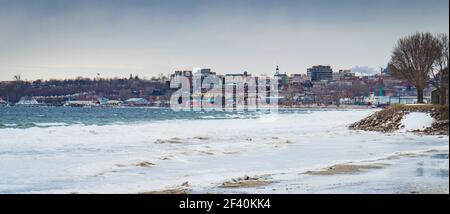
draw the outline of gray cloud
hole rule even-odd
[[[8,1],[0,0],[0,80],[10,80],[15,73],[29,79],[86,76],[94,76],[99,72],[108,77],[125,76],[133,73],[148,77],[177,68],[208,66],[221,73],[247,71],[254,73],[272,73],[275,65],[280,64],[282,71],[290,73],[304,73],[307,67],[317,64],[328,64],[340,68],[348,68],[355,64],[365,65],[376,68],[387,63],[393,45],[399,37],[418,31],[448,32],[448,0],[414,1],[401,0],[385,1],[346,0],[338,1],[313,0],[301,1],[199,1],[180,0],[160,1],[141,1],[137,0],[123,1],[67,1],[49,0],[35,1],[13,0]]]

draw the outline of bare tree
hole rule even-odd
[[[389,68],[393,75],[398,78],[407,80],[411,84],[415,86],[417,91],[417,103],[423,103],[423,92],[430,77],[430,73],[436,61],[441,55],[441,51],[440,44],[437,38],[430,33],[417,33],[400,39],[394,48],[389,64]]]
[[[440,46],[440,57],[436,59],[435,64],[431,72],[430,73],[430,83],[439,91],[440,95],[440,104],[445,104],[447,97],[447,95],[446,90],[449,88],[445,88],[448,83],[448,75],[446,78],[446,72],[448,73],[449,51],[449,40],[447,35],[443,34],[440,34],[436,36]]]

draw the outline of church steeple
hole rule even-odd
[[[280,74],[279,71],[279,67],[277,64],[276,67],[275,76],[278,76]]]

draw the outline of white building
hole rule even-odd
[[[99,104],[97,102],[89,100],[69,100],[71,101],[67,101],[64,105],[64,106],[79,107],[87,107],[98,106]]]
[[[142,98],[131,98],[125,101],[125,103],[129,105],[136,106],[148,105],[149,103],[146,99]]]
[[[31,97],[23,97],[14,105],[19,106],[36,106],[41,105],[36,101],[37,100]]]

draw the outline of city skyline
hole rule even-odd
[[[166,75],[178,69],[191,69],[197,67],[209,67],[219,73],[240,73],[244,71],[255,74],[273,74],[275,65],[280,65],[282,72],[306,74],[306,69],[314,65],[332,65],[333,70],[352,68],[357,72],[379,71],[379,66],[385,66],[388,61],[394,44],[401,37],[420,31],[449,34],[448,1],[406,1],[402,0],[377,2],[348,0],[336,2],[330,1],[180,1],[78,1],[71,2],[50,0],[38,1],[12,1],[0,0],[0,73],[0,81],[12,80],[13,76],[19,74],[25,79],[74,78],[78,76],[96,77],[98,72],[103,77],[124,77],[130,74],[146,77],[156,76],[160,73]]]

